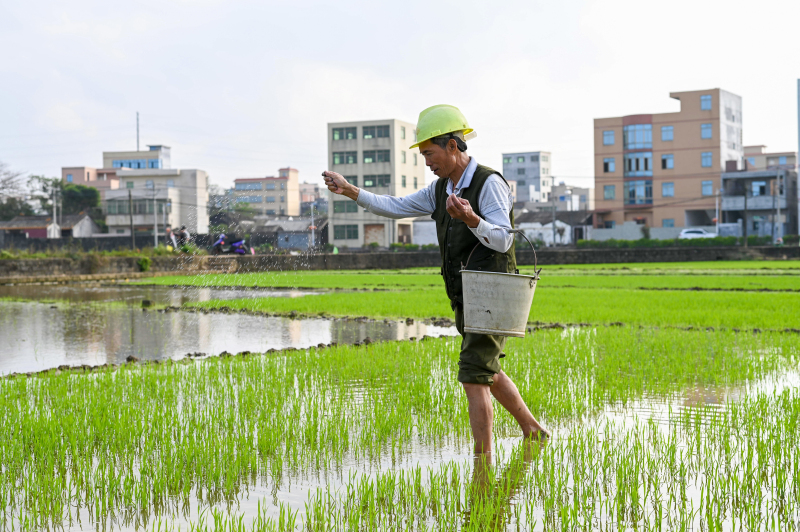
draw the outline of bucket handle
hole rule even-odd
[[[534,275],[536,279],[539,279],[539,273],[542,269],[540,267],[537,271],[538,260],[534,246],[528,238],[521,229],[515,229],[507,229],[508,232],[512,234],[518,234],[522,236],[529,244],[534,254]],[[474,252],[482,243],[479,241],[472,250],[469,255],[466,264],[462,264],[461,271],[466,270],[468,264]],[[519,273],[518,269],[515,273]]]

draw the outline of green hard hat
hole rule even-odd
[[[416,143],[409,147],[411,149],[416,148],[425,141],[438,136],[461,131],[467,140],[467,135],[473,134],[468,138],[472,138],[475,136],[466,119],[460,110],[455,106],[440,104],[428,108],[422,111],[419,116],[416,131]]]

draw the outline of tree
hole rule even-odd
[[[22,179],[22,173],[13,171],[9,169],[7,164],[0,162],[0,200],[5,200],[8,198],[21,198],[26,193]]]
[[[28,184],[31,194],[31,199],[38,201],[40,205],[40,209],[48,213],[52,213],[52,201],[54,193],[59,196],[63,189],[63,187],[61,179],[55,178],[49,178],[44,176],[32,175],[28,180]]]
[[[62,206],[64,214],[76,214],[83,212],[90,214],[92,210],[100,206],[100,193],[96,188],[82,185],[71,184],[64,187],[62,193]]]
[[[7,221],[19,215],[25,216],[29,216],[34,214],[33,208],[24,200],[16,197],[7,197],[5,198],[0,198],[0,221]]]

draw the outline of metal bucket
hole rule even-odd
[[[534,276],[520,275],[518,270],[514,273],[504,273],[466,270],[469,261],[477,246],[473,249],[461,271],[464,303],[464,332],[515,337],[524,337],[536,286],[541,269],[537,270],[537,261],[535,251],[532,244],[521,230],[511,229],[510,233],[519,233],[531,246],[534,251]]]

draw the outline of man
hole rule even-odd
[[[171,246],[172,250],[177,250],[178,246],[177,241],[175,235],[172,231],[170,226],[167,226],[165,230],[165,246]]]
[[[466,153],[467,142],[474,134],[462,113],[451,105],[437,105],[422,111],[418,119],[417,142],[411,148],[418,147],[427,165],[439,179],[420,191],[401,198],[385,195],[375,195],[350,184],[339,174],[329,171],[323,172],[328,190],[348,197],[370,212],[391,218],[403,218],[430,214],[435,221],[442,260],[442,271],[448,296],[455,313],[456,325],[463,338],[460,352],[458,380],[462,383],[468,400],[470,422],[477,453],[491,453],[493,420],[492,396],[515,417],[526,438],[543,439],[550,435],[541,427],[525,404],[512,380],[502,371],[500,360],[506,337],[464,332],[463,298],[460,271],[478,242],[468,269],[509,273],[516,269],[512,235],[508,231],[513,225],[512,201],[509,186],[501,174],[478,163]]]
[[[178,245],[181,250],[184,250],[185,246],[187,246],[190,241],[190,234],[187,229],[185,225],[182,225],[178,234]]]

